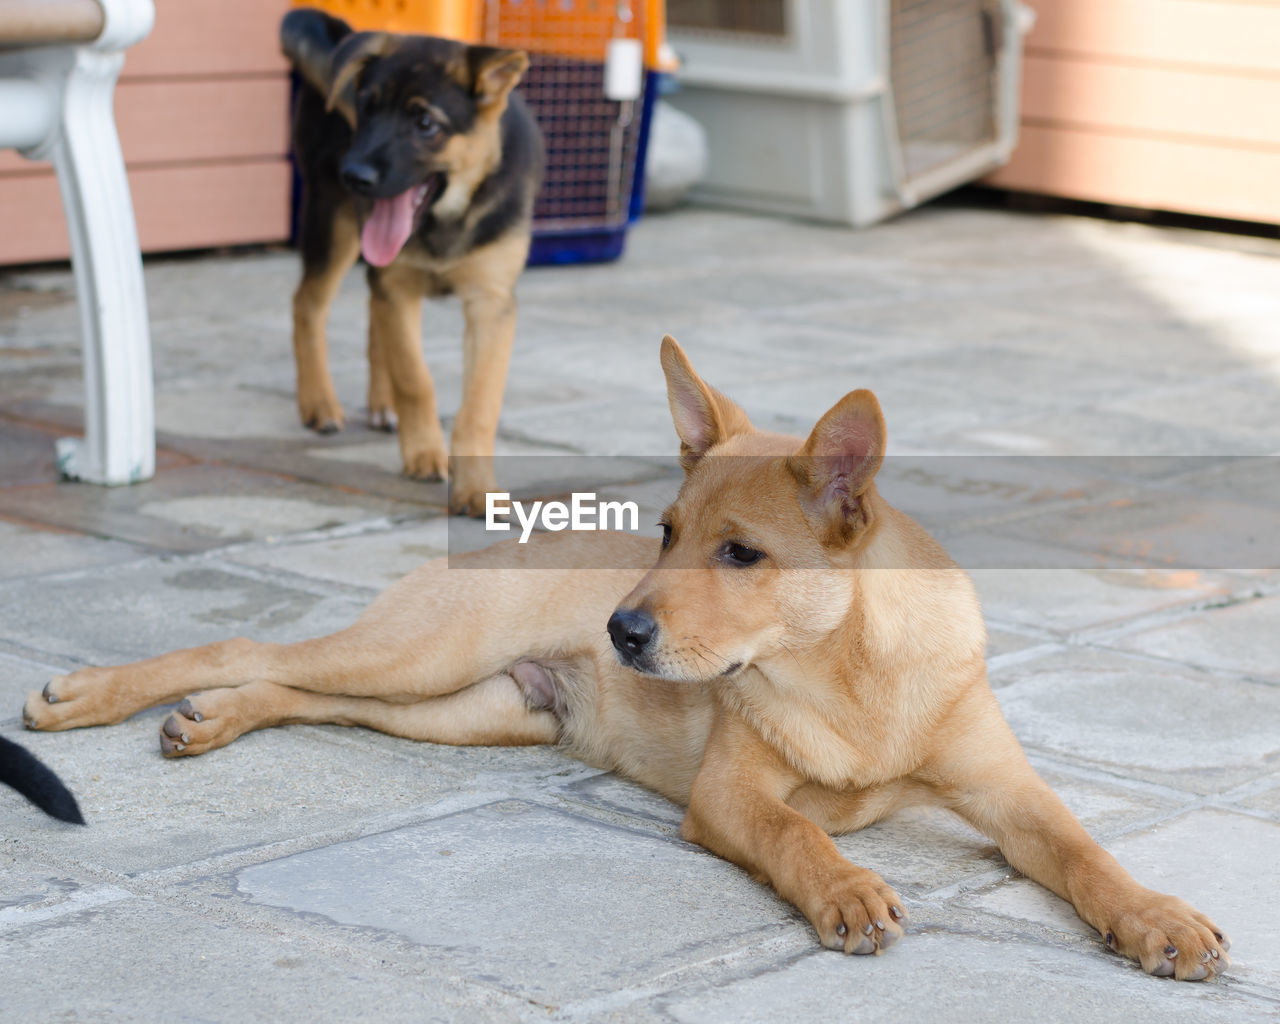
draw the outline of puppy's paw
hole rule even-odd
[[[322,434],[329,434],[339,432],[344,425],[344,413],[336,394],[330,389],[299,390],[298,403],[301,421],[308,428]]]
[[[427,481],[437,481],[447,479],[448,473],[448,458],[446,449],[442,438],[435,442],[427,442],[419,444],[409,443],[402,431],[401,438],[402,455],[405,473],[412,478]]]
[[[370,429],[386,433],[395,433],[398,425],[398,418],[390,405],[371,405],[369,409],[368,424]]]
[[[1107,948],[1138,961],[1148,974],[1188,981],[1206,980],[1223,973],[1231,965],[1227,953],[1231,944],[1221,930],[1207,917],[1179,898],[1149,891],[1146,897],[1136,905],[1116,911],[1102,932]]]
[[[477,457],[453,459],[453,472],[449,494],[449,513],[480,518],[486,514],[487,494],[498,490],[491,460]]]
[[[165,718],[159,730],[160,752],[167,758],[196,755],[226,745],[245,731],[236,709],[236,693],[232,687],[191,696],[181,702],[176,709]]]
[[[825,947],[854,955],[878,954],[892,947],[902,936],[908,918],[898,894],[873,871],[850,865],[848,869],[827,884],[805,911]]]

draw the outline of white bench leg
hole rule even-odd
[[[113,114],[113,90],[124,59],[123,54],[76,49],[63,92],[61,128],[45,150],[57,172],[70,237],[83,343],[85,394],[85,439],[62,439],[57,442],[58,469],[67,477],[102,484],[128,484],[151,478],[155,469],[154,409],[150,338],[140,256],[131,199]]]

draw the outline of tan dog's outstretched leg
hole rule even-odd
[[[410,704],[395,704],[378,699],[313,693],[264,681],[252,682],[239,687],[215,689],[186,698],[165,720],[160,729],[160,748],[166,757],[191,756],[221,747],[249,731],[286,724],[330,724],[365,727],[408,739],[455,745],[518,745],[555,743],[561,725],[550,711],[533,708],[514,677],[503,673],[475,683],[456,692]]]
[[[434,383],[423,357],[421,338],[421,300],[429,289],[427,277],[422,271],[397,263],[384,268],[369,267],[370,318],[371,402],[375,401],[374,387],[388,381],[398,422],[399,440],[404,470],[409,476],[424,479],[443,479],[448,472],[448,456],[438,416]]]
[[[452,514],[484,515],[486,493],[497,489],[492,459],[516,324],[515,284],[527,258],[528,238],[507,238],[468,255],[450,277],[462,302],[465,318],[463,357],[464,370],[462,399],[452,432],[450,452],[453,457],[449,509]]]
[[[29,728],[57,730],[119,722],[152,705],[170,702],[199,691],[264,682],[320,694],[381,698],[392,707],[450,694],[511,669],[523,659],[575,650],[604,652],[606,641],[599,626],[599,608],[614,604],[634,582],[635,572],[604,570],[609,534],[563,534],[533,548],[505,544],[471,555],[425,564],[385,591],[351,626],[328,636],[286,645],[235,639],[174,652],[124,666],[86,668],[56,678],[27,698],[23,716]],[[556,609],[553,629],[536,609]],[[653,543],[635,539],[639,550],[650,556]]]
[[[312,222],[320,215],[303,211],[303,233],[304,273],[293,299],[293,340],[297,377],[297,403],[303,424],[321,433],[330,433],[342,429],[344,418],[328,367],[326,325],[331,305],[343,278],[359,256],[359,231],[354,211],[348,202],[332,196],[307,199],[319,210],[336,209],[331,220]]]
[[[1010,866],[1072,903],[1080,917],[1102,935],[1108,948],[1140,962],[1147,973],[1197,981],[1223,972],[1229,965],[1229,941],[1210,919],[1179,898],[1144,888],[1087,834],[1082,825],[1029,764],[988,689],[974,689],[947,719],[933,748],[938,753],[916,777],[932,787],[947,805],[995,840]]]
[[[897,943],[907,918],[899,896],[878,874],[845,860],[826,831],[784,802],[804,782],[780,755],[737,717],[718,710],[701,767],[694,783],[682,829],[684,837],[745,868],[755,877],[772,885],[782,897],[797,906],[815,928],[824,947],[854,954],[876,953]]]

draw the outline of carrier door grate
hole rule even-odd
[[[890,33],[891,79],[904,169],[908,182],[996,140],[996,60],[999,49],[999,11],[991,0],[892,0]]]

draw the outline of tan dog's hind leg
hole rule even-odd
[[[1230,963],[1226,953],[1230,944],[1213,921],[1180,899],[1145,888],[1091,838],[1072,813],[1032,769],[988,689],[976,689],[955,708],[937,738],[936,755],[918,777],[932,787],[950,807],[995,840],[1010,866],[1072,903],[1081,918],[1100,932],[1108,948],[1139,961],[1147,973],[1198,981],[1221,973]]]
[[[462,301],[465,318],[463,395],[451,436],[452,476],[449,503],[451,514],[484,515],[486,494],[496,489],[492,458],[516,325],[515,283],[527,259],[528,241],[524,236],[505,239],[469,255],[450,276],[455,289]]]
[[[386,373],[399,425],[399,440],[404,470],[410,476],[423,479],[442,479],[448,474],[447,452],[438,416],[433,380],[423,358],[421,340],[421,300],[428,290],[426,274],[411,267],[393,263],[390,267],[369,269],[370,308],[371,395],[379,373]]]
[[[344,419],[328,367],[326,325],[330,307],[343,278],[359,254],[359,233],[355,214],[349,205],[343,205],[333,216],[326,260],[304,263],[304,273],[293,299],[293,340],[297,377],[297,402],[303,424],[321,433],[329,433],[341,429]]]
[[[365,727],[408,739],[456,745],[515,745],[555,743],[559,734],[559,723],[551,712],[531,709],[514,678],[504,673],[478,682],[454,693],[409,704],[396,704],[374,698],[318,694],[264,681],[192,695],[166,718],[160,729],[160,749],[166,757],[191,756],[224,746],[248,731],[287,724],[331,724]]]
[[[854,954],[876,953],[893,945],[902,937],[906,916],[897,893],[874,872],[854,865],[840,855],[829,835],[819,826],[785,803],[786,796],[803,782],[775,751],[739,720],[721,711],[717,716],[699,774],[694,783],[682,830],[684,837],[747,869],[753,876],[767,882],[805,914],[825,947]]]
[[[450,694],[504,672],[521,659],[600,644],[599,609],[613,606],[634,583],[635,572],[598,569],[619,542],[608,534],[562,534],[532,549],[506,543],[476,554],[427,563],[384,592],[351,626],[328,636],[292,644],[276,644],[237,639],[174,652],[124,666],[87,668],[56,678],[28,696],[23,716],[30,729],[57,730],[118,722],[147,707],[177,700],[196,691],[265,682],[317,693],[377,698],[405,704]],[[633,557],[651,554],[650,543],[623,537]],[[555,610],[553,625],[539,609]]]

